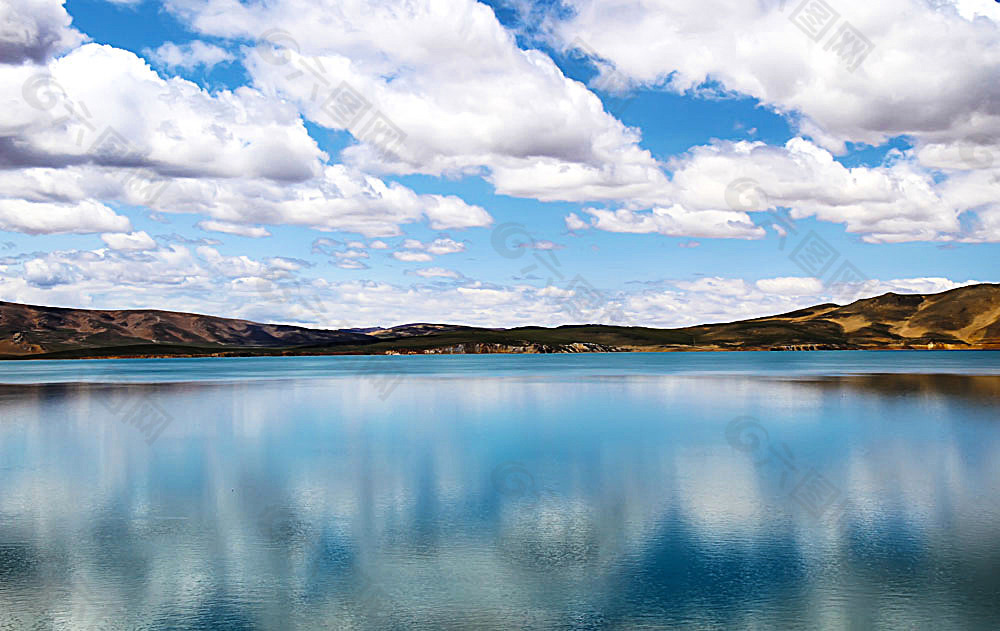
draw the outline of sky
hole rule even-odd
[[[828,302],[843,304],[889,291],[928,293],[1000,279],[1000,6],[992,0],[544,0],[412,0],[392,2],[357,0],[1,0],[0,13],[0,300],[63,307],[114,309],[154,308],[328,328],[439,322],[498,327],[592,323],[669,327],[750,318]]]

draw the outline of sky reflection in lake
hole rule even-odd
[[[576,359],[584,369],[571,373],[507,370],[490,377],[487,358],[469,358],[475,369],[406,376],[387,395],[364,374],[239,382],[56,384],[0,388],[0,628],[81,629],[253,629],[788,628],[1000,628],[1000,426],[996,417],[1000,377],[983,375],[850,374],[827,378],[805,369],[789,375],[613,374],[598,355]]]

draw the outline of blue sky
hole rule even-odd
[[[430,321],[499,326],[593,322],[671,326],[753,317],[827,301],[842,302],[889,291],[931,292],[998,279],[1000,156],[1000,62],[1000,8],[993,3],[893,0],[883,5],[844,0],[833,24],[803,21],[809,1],[785,7],[777,0],[736,8],[722,2],[493,2],[419,0],[408,5],[280,0],[259,4],[227,0],[105,1],[13,0],[0,41],[0,75],[7,101],[0,185],[1,300],[74,307],[173,309],[337,328]],[[129,146],[126,153],[98,144],[110,128]],[[955,46],[970,40],[981,46],[976,57]],[[378,119],[389,134],[368,135]],[[350,94],[371,105],[354,111]],[[913,35],[934,26],[935,37]]]

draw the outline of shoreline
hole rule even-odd
[[[0,357],[0,361],[60,361],[93,360],[164,359],[180,359],[203,358],[209,359],[234,358],[303,357],[378,357],[445,355],[553,355],[643,353],[709,353],[776,352],[797,353],[808,352],[873,351],[919,351],[928,352],[951,351],[1000,351],[1000,345],[966,346],[936,344],[932,345],[909,345],[842,348],[804,348],[817,345],[798,345],[794,348],[786,347],[756,347],[734,348],[702,347],[683,348],[645,347],[619,347],[612,349],[593,350],[509,351],[444,352],[437,348],[422,351],[391,351],[373,353],[353,352],[296,352],[288,350],[276,352],[240,351],[225,351],[205,353],[153,353],[131,354],[84,354],[72,357],[50,357],[48,353]]]

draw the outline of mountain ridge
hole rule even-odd
[[[667,329],[647,327],[587,324],[552,327],[523,326],[508,329],[432,323],[411,323],[388,328],[370,327],[335,330],[319,329],[156,309],[94,310],[0,302],[0,359],[197,356],[460,353],[522,353],[707,350],[806,350],[923,348],[1000,349],[1000,284],[977,284],[933,294],[888,293],[842,305],[826,303],[779,314],[737,321]]]

